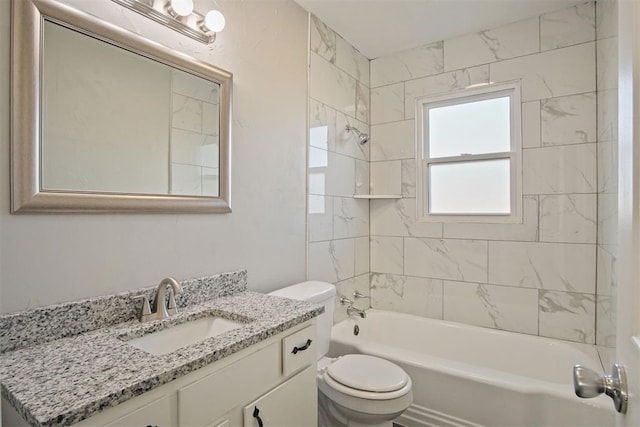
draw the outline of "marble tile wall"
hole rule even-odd
[[[355,289],[369,296],[369,202],[365,199],[354,199],[353,194],[368,194],[370,178],[369,163],[370,157],[369,144],[359,145],[356,134],[346,131],[346,125],[354,126],[362,132],[369,133],[370,78],[369,73],[369,61],[338,34],[314,16],[311,16],[310,25],[309,113],[308,250],[308,279],[326,281],[336,284],[338,294],[352,299]],[[346,319],[346,309],[338,304],[335,310],[335,321]],[[357,307],[369,307],[369,299],[357,300]]]
[[[613,142],[615,115],[608,106],[603,111],[601,90],[614,84],[615,76],[612,30],[605,34],[605,23],[600,23],[596,42],[596,3],[589,2],[504,26],[435,43],[372,60],[370,106],[371,131],[370,164],[372,190],[397,191],[404,196],[398,200],[372,200],[370,206],[370,290],[372,307],[399,311],[488,327],[585,343],[609,341],[611,333],[596,327],[596,309],[605,316],[611,313],[611,287],[615,261],[605,234],[615,230],[614,199],[609,193],[615,190]],[[415,97],[457,90],[481,83],[517,80],[522,83],[523,153],[523,224],[489,224],[424,223],[416,221],[414,137],[415,119]],[[332,75],[346,89],[355,86],[335,70]],[[607,58],[596,74],[596,58]],[[598,2],[598,11],[609,7],[608,2]],[[613,103],[615,86],[606,100]],[[348,98],[335,94],[335,102]],[[334,108],[339,111],[345,107],[338,102]],[[317,56],[324,47],[316,46]]]
[[[597,0],[596,5],[596,44],[597,116],[598,184],[597,192],[598,202],[597,263],[596,294],[595,298],[596,312],[596,341],[603,359],[612,352],[606,350],[615,347],[617,315],[616,304],[617,274],[616,270],[617,248],[616,230],[617,226],[617,91],[617,0]],[[611,366],[612,361],[605,362],[605,368]]]

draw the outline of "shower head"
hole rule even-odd
[[[358,138],[360,145],[362,145],[368,142],[370,138],[371,137],[367,134],[360,131],[355,127],[348,124],[346,126],[346,130],[347,132],[351,132],[353,131],[358,137]]]

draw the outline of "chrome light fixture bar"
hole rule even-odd
[[[214,43],[216,36],[216,30],[209,27],[216,27],[220,32],[224,26],[224,17],[218,11],[210,11],[207,15],[211,14],[218,18],[217,25],[211,25],[209,16],[204,16],[192,10],[192,0],[111,0],[114,2],[164,25],[186,36],[208,45]],[[187,3],[186,9],[184,4]]]

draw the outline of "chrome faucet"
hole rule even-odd
[[[139,297],[143,299],[142,307],[140,312],[139,321],[144,322],[154,320],[164,319],[178,312],[177,306],[175,300],[175,295],[182,293],[182,288],[178,282],[173,278],[164,278],[157,287],[155,299],[154,298],[153,307],[150,307],[149,300],[145,297]],[[166,290],[169,289],[169,299],[168,304],[165,304]]]
[[[354,306],[354,302],[348,298],[344,297],[341,297],[339,301],[340,301],[341,305],[347,305],[347,312],[348,316],[355,314],[359,315],[362,319],[366,317],[366,313],[364,309],[359,309],[355,307]]]
[[[351,305],[347,307],[347,312],[348,316],[355,314],[359,315],[362,318],[366,318],[366,311],[363,309],[359,309],[355,307],[352,305]]]

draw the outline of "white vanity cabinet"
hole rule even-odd
[[[105,427],[120,427],[143,426],[151,425],[156,426],[172,425],[173,417],[171,409],[172,396],[164,396],[145,405],[140,408],[122,416],[119,418],[105,425]]]
[[[243,427],[267,427],[294,426],[298,427],[313,426],[317,425],[317,409],[315,405],[309,405],[305,402],[317,399],[316,388],[316,370],[315,366],[307,368],[303,371],[243,408]]]
[[[263,427],[317,427],[316,347],[315,319],[299,325],[204,367],[80,422],[76,426],[141,427],[151,426],[156,427],[259,427],[258,419],[252,415],[257,406]]]

